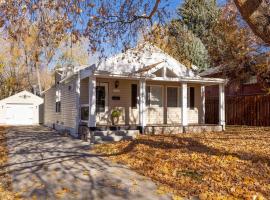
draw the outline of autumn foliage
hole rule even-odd
[[[0,127],[0,199],[7,200],[18,200],[20,199],[19,195],[14,193],[10,191],[10,185],[11,183],[8,175],[5,168],[2,167],[7,164],[7,157],[8,152],[6,144],[6,127]]]
[[[258,128],[235,128],[233,127],[222,133],[215,132],[211,133],[168,135],[145,135],[139,136],[135,141],[126,141],[110,144],[102,144],[96,146],[95,150],[115,161],[126,165],[142,174],[151,178],[162,186],[159,187],[166,192],[171,192],[181,197],[187,197],[196,196],[202,199],[270,199],[270,149],[269,145],[270,139],[270,129]]]

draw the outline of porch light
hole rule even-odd
[[[114,84],[115,84],[115,88],[118,88],[119,86],[119,81],[117,79]]]

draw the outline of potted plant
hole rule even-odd
[[[121,117],[121,110],[117,109],[113,109],[111,115],[112,123],[113,127],[119,120],[120,115]]]

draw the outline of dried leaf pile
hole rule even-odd
[[[7,157],[8,153],[6,145],[6,127],[1,127],[0,125],[0,200],[18,200],[20,199],[19,195],[14,193],[11,191],[10,190],[10,179],[7,173],[6,174],[6,169],[3,168],[3,167],[7,162]]]
[[[186,197],[197,196],[202,199],[270,199],[270,129],[262,128],[236,127],[229,127],[225,132],[201,133],[194,134],[162,135],[142,135],[133,141],[125,141],[114,143],[96,145],[95,151],[104,155],[115,161],[126,165],[142,174],[151,178],[158,183],[169,192],[182,197]]]

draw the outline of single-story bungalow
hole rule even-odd
[[[80,126],[87,126],[91,131],[98,130],[102,127],[112,127],[112,125],[126,128],[127,129],[138,129],[142,132],[147,133],[179,133],[185,131],[202,131],[207,130],[211,131],[224,130],[225,126],[224,99],[224,88],[225,80],[218,78],[203,78],[197,75],[194,71],[194,67],[190,68],[185,66],[158,48],[148,44],[137,47],[90,66],[85,66],[75,67],[72,72],[66,73],[60,71],[56,71],[56,82],[54,86],[44,92],[45,110],[44,116],[46,125],[61,130],[67,130],[76,137]],[[219,91],[220,100],[219,111],[219,124],[213,125],[205,125],[205,87],[210,85],[219,85]]]
[[[42,123],[43,119],[43,99],[27,91],[23,91],[4,99],[0,100],[0,124],[9,125],[33,125]]]

